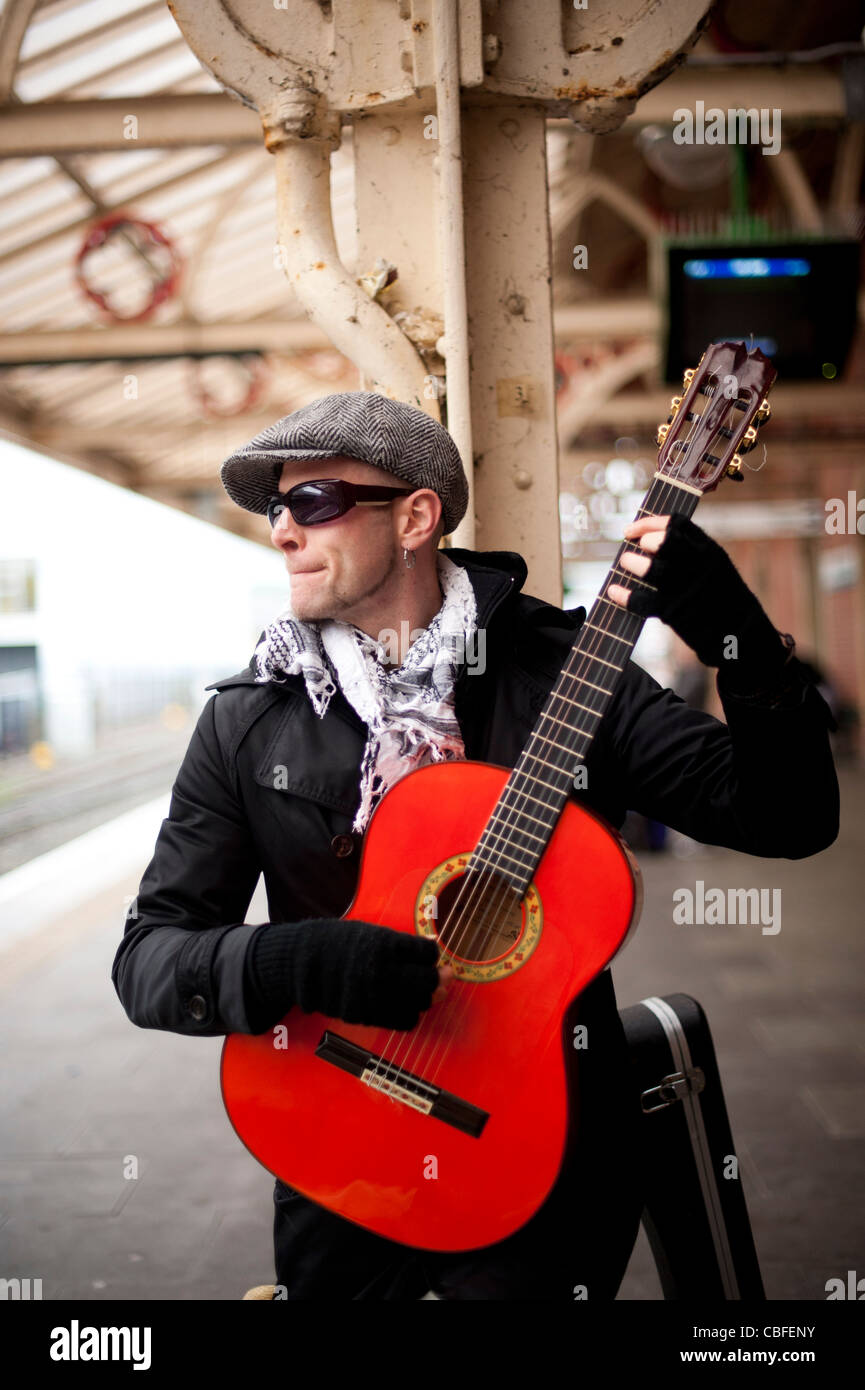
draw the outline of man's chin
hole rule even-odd
[[[293,600],[291,605],[293,614],[296,619],[301,622],[312,622],[324,620],[330,616],[327,612],[323,611],[323,605],[307,604],[297,602]]]
[[[304,622],[321,621],[331,616],[329,611],[330,603],[328,596],[324,593],[318,594],[306,591],[309,587],[306,581],[290,582],[290,603],[293,614],[300,621]]]

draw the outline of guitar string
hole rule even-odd
[[[453,1033],[450,1028],[457,1020],[457,1016],[463,1014],[469,1005],[469,1001],[478,982],[466,981],[461,981],[466,987],[458,992],[459,1000],[453,997],[448,1001],[443,1001],[446,1007],[439,1012],[435,1028],[430,1027],[424,1028],[424,1024],[430,1024],[431,1020],[422,1020],[420,1025],[408,1033],[402,1035],[402,1049],[398,1047],[395,1055],[387,1060],[389,1074],[395,1072],[404,1074],[408,1069],[408,1060],[412,1053],[412,1070],[419,1074],[422,1066],[425,1079],[432,1083],[432,1079],[440,1070],[441,1064],[453,1040]],[[681,499],[681,490],[675,486],[675,482],[665,483],[658,479],[654,479],[644,498],[644,503],[648,501],[654,490],[654,483],[660,483],[657,497],[653,500],[651,512],[644,506],[637,510],[645,514],[662,515],[667,505],[677,496]],[[617,640],[625,640],[632,646],[636,638],[618,639],[610,632],[599,630],[598,636],[590,639],[592,645],[586,650],[577,654],[584,659],[584,666],[575,672],[569,674],[569,678],[577,683],[583,679],[587,668],[608,639]],[[455,924],[458,928],[461,918],[467,921],[475,899],[481,891],[481,884],[472,883],[467,899],[463,900],[464,889],[460,889],[448,915],[448,925],[451,925],[451,918],[458,912]],[[676,472],[669,475],[675,480],[687,461],[684,456],[701,422],[702,415],[694,420],[680,450],[682,456]],[[510,818],[523,814],[523,808],[519,803],[522,796],[523,806],[527,798],[526,793],[520,793],[515,787],[517,802],[504,808]],[[494,914],[507,897],[513,886],[507,881],[498,894],[498,899],[490,902],[490,911]],[[459,946],[468,934],[468,924],[456,940],[449,943],[446,949],[449,954],[460,955]],[[561,717],[553,715],[552,709],[545,713],[533,732],[538,732],[544,719],[552,719],[554,730]],[[614,570],[622,552],[628,545],[639,552],[640,548],[638,543],[624,541],[616,555],[613,567]],[[639,582],[639,576],[629,574],[628,579],[622,586],[633,592],[632,581]],[[621,605],[616,605],[619,619],[638,616],[627,612]],[[551,799],[542,798],[541,803],[549,810],[553,810],[558,796]],[[423,1050],[433,1044],[432,1058],[428,1061],[422,1061]],[[514,771],[525,778],[525,769],[519,769],[519,763],[525,755],[525,748]],[[445,1040],[446,1044],[443,1056],[435,1062],[436,1055]],[[573,733],[588,735],[590,742],[593,735],[584,730],[576,728]],[[498,809],[494,814],[491,823],[500,824]],[[705,380],[707,385],[716,375],[710,372]],[[603,601],[611,604],[613,600],[602,600],[603,590],[595,602]],[[436,1068],[430,1077],[429,1069],[433,1062]],[[600,714],[602,710],[594,709],[592,714]],[[494,927],[487,932],[488,941]],[[567,659],[569,661],[574,654],[572,650]],[[463,878],[467,880],[470,876],[468,872]],[[715,392],[704,392],[705,395],[711,395]],[[495,838],[505,838],[497,833]],[[580,754],[580,762],[586,755]],[[505,822],[504,829],[508,828],[509,823]],[[574,750],[570,749],[568,753],[572,755]],[[400,1050],[405,1054],[400,1057]],[[642,627],[642,619],[638,623]],[[491,856],[498,852],[492,851]],[[525,854],[524,850],[519,852]]]
[[[459,992],[460,1000],[454,999],[455,1006],[448,1016],[439,1018],[438,1036],[431,1055],[423,1061],[423,1076],[432,1084],[439,1072],[452,1039],[452,1028],[457,1021],[457,1014],[467,1007],[470,998],[469,989],[465,989]],[[620,639],[610,631],[598,633],[591,638],[592,645],[576,654],[583,662],[573,671],[567,672],[569,683],[569,693],[581,685],[587,673],[591,670],[598,654],[602,651],[611,658],[614,654],[608,642],[623,640],[631,647],[636,639],[629,634]],[[506,799],[503,809],[505,813],[504,819],[500,810],[496,815],[493,822],[495,826],[494,838],[506,839],[507,829],[519,828],[520,816],[524,814],[526,802],[532,795],[514,785],[511,795]],[[562,705],[567,710],[568,695],[558,694],[553,697],[550,708],[543,713],[533,732],[544,737],[545,729],[550,733],[555,733],[562,722],[562,717],[559,711]],[[484,906],[494,921],[497,913],[507,899],[510,892],[515,890],[513,884],[506,884],[499,891],[498,895],[490,894]],[[551,797],[544,791],[539,799],[535,794],[532,798],[543,808],[554,812],[561,793],[551,789]],[[567,760],[573,760],[576,753],[578,763],[583,763],[588,749],[578,753],[574,747],[568,748],[564,744],[553,738],[552,742],[556,750],[563,749]],[[662,488],[654,500],[658,507],[657,512],[649,513],[644,507],[639,510],[645,514],[662,515],[670,500]],[[591,743],[595,730],[573,725],[566,732]],[[639,582],[640,576],[629,574],[626,580],[620,575],[616,575],[615,581],[629,592],[633,592],[635,584]],[[565,772],[565,767],[561,767],[547,758],[540,759],[538,754],[529,754],[525,760],[526,765],[534,759],[542,761],[543,765],[553,768],[553,774]],[[616,605],[619,611],[616,615],[610,614],[603,621],[610,621],[615,618],[621,623],[623,619],[639,617],[634,614],[629,614],[626,608]],[[517,770],[523,780],[528,780],[537,790],[537,774],[533,774],[525,766]],[[587,707],[586,712],[590,722],[596,722],[594,717],[603,714],[604,705],[602,701],[601,707]],[[521,855],[531,857],[531,852],[516,846],[509,846],[515,850],[514,859]],[[483,958],[485,942],[478,952],[473,951],[473,959]],[[497,851],[501,856],[501,852],[491,848],[488,852],[489,859],[494,862]],[[464,981],[473,991],[482,981]],[[449,945],[447,949],[460,955],[459,944]],[[486,942],[488,942],[495,929],[494,925],[487,931]],[[573,771],[568,769],[568,780],[573,781]],[[469,906],[474,895],[470,895],[465,906]],[[621,547],[616,557],[618,561],[624,547]],[[559,809],[559,815],[567,802],[567,798]],[[594,698],[601,692],[590,691]],[[523,892],[521,896],[520,909],[522,911]],[[553,760],[556,756],[556,752],[551,750]],[[642,627],[642,620],[638,619],[639,626]],[[467,933],[464,929],[463,940]]]
[[[652,500],[652,508],[657,507],[657,511],[650,511],[645,506],[640,508],[638,513],[662,515],[673,500],[682,500],[681,489],[676,488],[674,484],[667,484],[661,483],[658,491],[658,495]],[[571,682],[570,690],[572,695],[575,686],[580,685],[585,679],[585,673],[588,665],[595,657],[603,641],[608,637],[614,636],[612,633],[604,633],[601,637],[588,651],[578,653],[579,656],[589,659],[583,665],[573,672],[568,672],[568,678]],[[434,1059],[440,1043],[446,1040],[445,1052],[445,1056],[453,1038],[453,1032],[449,1038],[445,1030],[453,1024],[456,1020],[455,1011],[452,1011],[449,1016],[441,1021],[440,1028],[438,1035],[437,1046],[433,1053]],[[555,695],[550,710],[545,713],[543,717],[544,718],[553,720],[553,729],[558,724],[565,723],[566,731],[569,734],[575,726],[567,726],[566,717],[563,717],[557,710],[554,714],[555,704],[564,699],[566,706],[568,697],[563,695]],[[622,587],[628,589],[629,592],[633,592],[633,585],[645,582],[640,576],[634,575],[629,572],[627,582],[622,582]],[[429,1080],[431,1085],[438,1073],[444,1057],[435,1065],[435,1068],[430,1075],[429,1062],[425,1063],[424,1068],[425,1079]],[[632,549],[639,551],[639,547],[637,543],[633,542],[624,542],[616,556],[612,569],[616,570],[622,551],[627,545],[631,545]],[[693,435],[700,421],[696,420],[690,434],[684,440],[684,448],[681,450],[683,457],[686,452],[688,447],[693,441]],[[597,720],[595,730],[578,729],[574,730],[579,734],[581,734],[587,739],[590,746],[600,719]],[[459,991],[468,1008],[469,996],[469,990]],[[628,614],[627,609],[620,606],[616,605],[622,615],[636,617],[640,616]],[[717,435],[718,430],[723,424],[723,416],[721,421],[713,430],[711,438]],[[589,712],[594,715],[602,716],[605,711],[595,708]],[[643,502],[647,502],[652,495],[653,489],[651,486]],[[585,749],[579,756],[579,761],[583,762],[588,753]],[[574,654],[573,648],[563,669],[567,671],[568,663]],[[687,498],[684,498],[685,505],[678,508],[680,512],[687,510]],[[692,513],[700,497],[696,497],[693,504],[689,509]],[[636,641],[636,637],[630,638],[625,638],[632,646]],[[728,409],[728,421],[731,413],[735,408],[732,403]],[[710,373],[707,378],[707,385],[716,374]],[[567,755],[571,755],[574,750],[570,748],[566,750]],[[557,747],[562,748],[565,746],[553,740]],[[606,585],[599,596],[601,600],[606,589]],[[639,626],[642,627],[643,619],[639,617]],[[674,479],[678,474],[672,473],[669,476]],[[540,727],[542,727],[540,723],[533,732],[537,732]],[[554,806],[555,802],[551,803],[545,803],[550,807]],[[620,576],[616,576],[616,582],[620,582]],[[507,888],[505,888],[503,896],[507,896]],[[708,395],[714,394],[714,392],[704,392]],[[612,604],[613,600],[604,600]],[[521,853],[531,853],[524,850]],[[564,771],[564,768],[560,768],[559,771]],[[608,654],[612,657],[612,651]],[[562,807],[558,813],[561,814]],[[612,695],[608,696],[611,700]],[[655,482],[661,482],[656,479]],[[615,637],[614,640],[620,640]],[[710,447],[707,443],[707,448]]]
[[[459,1000],[453,998],[445,1002],[451,1006],[440,1011],[435,1028],[430,1027],[424,1028],[425,1019],[420,1026],[420,1032],[416,1027],[405,1039],[403,1046],[405,1056],[400,1058],[398,1048],[396,1057],[389,1059],[389,1067],[403,1072],[408,1069],[408,1059],[414,1050],[412,1069],[419,1074],[422,1067],[425,1079],[431,1084],[437,1074],[453,1040],[452,1026],[457,1020],[457,1016],[464,1013],[469,1005],[470,998],[478,982],[462,981],[467,987],[459,992]],[[607,639],[627,641],[632,646],[637,637],[617,639],[613,633],[599,630],[598,637],[589,639],[593,645],[578,655],[584,658],[586,664],[575,672],[569,674],[569,679],[578,684],[584,677],[587,666],[595,657]],[[675,487],[675,483],[665,483],[661,482],[657,497],[652,500],[651,511],[644,506],[639,509],[638,513],[662,515],[666,507],[677,495],[681,498],[681,490]],[[467,899],[463,903],[460,890],[449,914],[447,923],[459,907],[460,912],[455,925],[459,925],[460,915],[464,920],[468,917],[472,902],[478,895],[481,886],[473,884]],[[700,423],[701,416],[695,419],[680,451],[683,457],[680,461],[678,472],[684,467],[684,456]],[[495,913],[507,897],[512,886],[508,881],[500,890],[497,901],[494,900],[488,905],[495,921]],[[516,792],[518,802],[505,807],[509,817],[518,816],[524,812],[518,801],[521,795],[524,803],[527,798],[525,793]],[[467,925],[456,942],[450,942],[446,948],[449,954],[460,954],[459,947],[460,942],[465,939],[468,929]],[[557,722],[561,722],[561,718],[553,714],[552,709],[544,714],[533,732],[537,734],[545,719],[552,719],[554,730]],[[613,567],[615,569],[622,552],[628,545],[639,552],[640,546],[633,542],[624,542],[616,555]],[[640,582],[640,577],[629,573],[627,581],[621,586],[633,592],[632,582]],[[627,612],[621,605],[616,605],[619,620],[639,616]],[[428,1048],[431,1043],[434,1047],[430,1061],[421,1061],[424,1048]],[[552,800],[542,799],[541,804],[553,811],[558,794]],[[591,742],[593,733],[577,728],[572,731],[587,736]],[[497,826],[501,823],[498,809],[494,814],[491,822]],[[444,1055],[435,1063],[436,1055],[445,1041]],[[644,502],[648,502],[654,490],[652,484],[647,492]],[[603,590],[593,607],[602,601],[612,604],[613,600],[603,600]],[[517,766],[516,772],[525,778],[525,771]],[[491,927],[487,933],[487,942],[495,928]],[[708,373],[706,384],[711,380],[714,374]],[[590,712],[599,715],[602,710],[595,709]],[[436,1066],[430,1075],[430,1068],[434,1062]],[[669,475],[675,479],[679,472]],[[479,958],[484,957],[482,946]],[[495,838],[506,838],[497,833]],[[572,755],[574,750],[569,748],[568,754]],[[568,661],[572,658],[573,651],[569,654]],[[490,851],[492,857],[497,851]],[[463,879],[470,877],[467,872]],[[518,765],[525,753],[524,749]],[[580,754],[581,762],[585,755]],[[527,850],[517,852],[526,854]],[[477,960],[479,956],[475,955],[473,959]],[[654,478],[653,483],[660,481]],[[707,395],[715,393],[703,392]],[[505,829],[509,828],[505,821]],[[638,626],[642,626],[641,619]]]
[[[386,1064],[387,1077],[397,1079],[399,1074],[405,1074],[409,1057],[413,1052],[417,1059],[432,1043],[433,1049],[430,1060],[422,1063],[425,1079],[431,1082],[430,1065],[435,1062],[433,1076],[437,1075],[446,1054],[453,1040],[453,1033],[448,1037],[449,1030],[468,1006],[470,997],[479,982],[461,980],[457,975],[457,981],[468,987],[458,991],[459,999],[453,996],[444,1009],[438,1012],[435,1029],[424,1029],[424,1024],[433,1020],[421,1020],[421,1026],[401,1035],[402,1046],[393,1057],[381,1056],[380,1061]],[[482,880],[470,883],[469,894],[465,896],[465,884],[471,880],[472,874],[471,869],[463,875],[463,883],[446,919],[448,927],[456,929],[445,949],[448,955],[440,956],[439,964],[447,961],[447,956],[460,955],[460,947],[467,938],[474,902],[479,896],[483,901]],[[674,483],[687,461],[684,457],[702,420],[702,413],[692,422],[690,434],[677,440],[681,456],[677,469],[669,475],[671,482],[667,483],[655,478],[644,499],[644,504],[652,498],[651,507],[641,506],[636,515],[663,515],[667,507],[677,496],[681,499],[681,491]],[[606,642],[622,641],[633,647],[639,635],[639,631],[633,636],[618,637],[610,631],[600,629],[590,640],[592,645],[577,653],[572,647],[562,671],[567,671],[568,662],[576,655],[583,660],[583,666],[567,673],[571,692],[584,682],[586,673]],[[506,839],[505,830],[519,828],[519,816],[525,815],[524,806],[529,797],[527,793],[518,789],[516,783],[511,785],[509,802],[497,807],[485,830],[487,836],[491,827],[495,827],[492,839]],[[502,872],[506,881],[499,890],[497,898],[487,897],[487,910],[493,925],[489,927],[479,953],[473,956],[473,960],[482,960],[485,948],[494,932],[497,912],[515,887]],[[580,752],[553,739],[553,747],[565,750],[567,758],[577,757],[577,764],[583,763],[595,731],[564,723],[566,736],[588,739],[587,748]],[[521,762],[540,761],[562,773],[566,769],[539,757],[538,753],[526,755],[525,747],[511,775],[523,780],[535,778],[533,785],[537,790],[537,775],[527,772],[527,766],[520,767]],[[553,733],[564,720],[552,707],[542,715],[532,734],[540,734],[545,721],[551,720]],[[632,593],[636,584],[647,581],[629,571],[626,578],[618,574],[615,581]],[[624,541],[617,552],[612,567],[614,573],[618,567],[622,553],[628,548],[644,555],[638,542]],[[636,618],[641,628],[644,620],[638,615],[629,613],[626,607],[616,604],[617,617],[620,622],[629,618]],[[502,851],[487,847],[490,862],[486,867],[496,873],[495,856],[499,855],[498,864],[502,863]],[[533,798],[552,812],[560,795],[557,791],[552,798]],[[601,602],[611,604],[612,600],[604,599],[605,586],[592,605],[593,611]],[[531,858],[531,851],[510,843],[516,854]],[[603,712],[603,700],[600,708],[586,707],[590,716],[600,716]],[[444,1055],[436,1061],[436,1055],[447,1038]],[[567,705],[567,698],[556,694],[553,705],[563,700]],[[706,379],[706,385],[716,378],[716,374],[709,372]],[[421,1068],[418,1062],[413,1059],[412,1069],[419,1073]],[[660,484],[657,495],[652,499],[655,482]],[[508,784],[500,796],[508,799]],[[703,395],[712,396],[715,392],[703,391]],[[519,902],[521,911],[525,889]],[[393,1031],[385,1046],[389,1044],[394,1035]],[[573,771],[569,771],[569,780],[573,780]],[[380,1067],[378,1062],[374,1072],[379,1073]],[[563,809],[567,799],[559,809],[558,816]],[[583,690],[584,697],[589,700],[589,695]],[[613,698],[615,688],[607,698]],[[610,622],[609,616],[601,622]],[[502,820],[502,811],[508,819]],[[718,426],[712,432],[717,435]],[[554,823],[549,834],[556,828]],[[731,401],[730,410],[735,408]],[[406,1054],[400,1057],[400,1050]],[[612,650],[606,654],[612,656]]]
[[[647,494],[645,501],[652,499],[650,508],[642,507],[638,510],[646,515],[650,510],[658,509],[655,514],[663,514],[669,504],[672,495],[680,490],[663,484],[659,490],[657,497],[652,498],[652,489],[651,488]],[[564,669],[570,682],[569,690],[572,696],[575,690],[578,686],[586,699],[588,697],[589,692],[582,688],[582,683],[585,679],[586,664],[574,671],[568,671],[568,664],[573,654],[570,654]],[[547,711],[545,717],[550,718],[553,722],[553,728],[558,723],[565,723],[567,733],[570,734],[572,726],[568,726],[567,722],[563,720],[561,715],[556,707],[558,701],[563,700],[567,705],[569,697],[563,694],[555,695],[549,711]],[[453,1010],[449,1015],[440,1021],[440,1030],[438,1036],[438,1045],[440,1046],[442,1041],[446,1040],[448,1027],[452,1025],[455,1020],[455,1015]],[[633,575],[629,572],[627,581],[621,585],[633,593],[633,585],[642,582],[640,576]],[[431,1073],[428,1062],[424,1067],[424,1076],[432,1083],[441,1068],[439,1063]],[[619,573],[615,577],[621,580],[620,560],[622,551],[629,543],[625,542],[617,554],[612,568],[614,573],[619,569]],[[581,730],[577,727],[576,731],[579,736],[580,732],[590,744],[596,730],[586,729]],[[589,649],[589,660],[591,661],[596,656],[600,644],[596,643],[593,647]],[[732,414],[736,407],[731,403],[730,407],[726,407],[728,426],[732,418]],[[717,436],[718,430],[723,427],[723,415],[721,419],[713,429],[711,438]],[[693,442],[692,434],[684,440],[684,447],[682,451],[683,458],[689,444]],[[466,1001],[466,1007],[468,1007],[468,999],[467,1001],[468,990],[459,991]],[[579,756],[579,760],[583,762],[587,754],[587,750],[583,750]],[[566,745],[564,745],[553,739],[552,741],[557,748],[562,748]],[[603,713],[596,708],[589,711],[590,713],[599,715]],[[690,512],[692,512],[700,498],[698,496],[696,500],[690,508]],[[639,546],[632,542],[630,544],[632,549],[639,550]],[[534,731],[537,732],[544,726],[541,722]],[[681,512],[688,510],[687,505],[678,509]],[[572,747],[567,749],[567,753],[570,754],[574,751]],[[598,598],[602,598],[605,591],[603,588]],[[632,642],[636,642],[636,637],[626,639]],[[748,426],[739,424],[742,431]],[[622,609],[622,614],[627,614],[627,609]],[[714,392],[704,392],[708,395],[714,394]],[[493,817],[493,824],[496,824],[496,817]],[[677,476],[677,474],[670,474],[671,478]],[[715,375],[710,373],[709,380]],[[608,653],[611,657],[614,653],[610,651]],[[604,634],[604,636],[610,636],[613,634]],[[562,767],[558,771],[565,771]],[[482,959],[483,952],[479,953]],[[642,626],[642,618],[639,625]],[[476,954],[475,959],[480,958]],[[612,603],[611,599],[606,601]],[[612,698],[613,691],[609,697]],[[546,758],[541,760],[547,762]],[[526,850],[522,853],[528,853]],[[681,492],[679,496],[681,500]],[[433,1055],[435,1058],[435,1051]]]
[[[462,956],[469,931],[472,913],[480,904],[489,915],[488,920],[494,922],[497,911],[514,889],[509,881],[496,890],[488,891],[485,902],[483,870],[470,869],[464,874],[461,886],[446,918],[447,952],[439,963],[447,962],[448,956]],[[451,999],[442,1002],[446,1008],[439,1008],[434,1038],[431,1029],[424,1029],[425,1018],[411,1036],[403,1034],[402,1045],[389,1060],[388,1070],[412,1070],[432,1084],[444,1059],[442,1048],[443,1041],[457,1020],[457,1003],[452,994]],[[523,790],[518,782],[528,780],[533,786],[536,805],[540,815],[553,810],[559,795],[540,788],[527,768],[534,756],[520,754],[525,766],[516,765],[517,783],[512,783],[509,796],[506,784],[501,794],[504,804],[498,804],[489,824],[495,826],[494,839],[504,838],[524,810],[531,794]],[[612,634],[592,632],[591,647],[584,653],[587,668]],[[460,991],[460,1013],[479,982],[456,978],[463,987]],[[533,732],[543,734],[552,719],[551,732],[555,732],[555,717],[552,708],[543,713]],[[495,871],[496,850],[487,846],[487,871]],[[484,955],[484,943],[473,954],[474,960]],[[488,940],[494,927],[487,931]],[[629,616],[623,608],[622,616]],[[517,849],[517,854],[527,853]]]
[[[677,494],[680,501],[684,501],[685,505],[679,507],[679,513],[689,510],[687,504],[688,498],[682,499],[681,494],[681,490],[667,484],[662,483],[658,493],[657,497],[652,500],[652,508],[657,507],[657,511],[653,514],[659,515],[663,513]],[[445,1051],[445,1056],[454,1036],[452,1030],[449,1037],[446,1029],[452,1028],[453,1023],[457,1020],[455,1011],[451,1011],[448,1017],[444,1018],[441,1023],[438,1035],[437,1046],[433,1054],[434,1058],[439,1045],[443,1042],[446,1042]],[[547,711],[544,717],[553,720],[553,729],[558,724],[564,723],[566,728],[567,733],[571,733],[571,727],[567,723],[566,715],[564,718],[556,709],[557,702],[564,700],[566,705],[568,697],[563,695],[555,695],[549,711]],[[572,695],[576,685],[580,685],[585,679],[586,663],[585,663],[574,672],[568,672],[568,678],[571,682],[570,690]],[[429,1063],[425,1063],[424,1070],[425,1079],[427,1079],[432,1083],[439,1072],[441,1063],[436,1064],[435,1069],[430,1072]],[[629,571],[628,578],[628,582],[621,585],[626,588],[633,593],[633,584],[643,582],[640,576],[632,575]],[[578,733],[582,733],[590,745],[600,719],[596,723],[596,728],[593,730],[577,730]],[[599,649],[599,644],[597,643],[586,653],[581,652],[577,655],[583,656],[588,655],[590,661],[593,659]],[[631,544],[633,549],[639,550],[638,544],[625,542],[623,546],[617,554],[616,559],[612,568],[616,570],[624,545]],[[719,429],[724,427],[724,418],[723,415],[713,429],[710,440],[717,436]],[[726,413],[728,426],[732,418],[732,413],[736,408],[732,401],[729,407],[722,407]],[[684,439],[684,447],[682,451],[683,456],[686,452],[688,447],[693,441],[693,429],[691,434]],[[468,1008],[469,1002],[469,990],[459,991],[466,1003],[466,1008]],[[603,710],[593,709],[590,713],[603,717]],[[707,379],[707,385],[713,379],[718,380],[714,373],[709,373]],[[692,513],[700,497],[696,497],[693,503],[689,508]],[[579,756],[579,761],[583,762],[588,751],[584,750]],[[653,489],[650,488],[644,501],[648,501],[652,494]],[[573,651],[569,656],[564,668],[567,671],[568,664],[573,656]],[[645,506],[638,509],[645,514],[648,510]],[[636,637],[626,639],[632,644],[636,641]],[[573,752],[573,748],[569,748],[566,753],[569,755]],[[744,432],[746,425],[740,425],[741,432]],[[557,747],[565,747],[554,740],[553,740]],[[605,589],[602,589],[599,599],[603,597]],[[627,614],[627,609],[620,609],[621,613]],[[715,391],[703,393],[709,395],[713,395]],[[639,621],[640,628],[644,620],[641,618]],[[678,474],[670,474],[670,477],[676,477]],[[507,896],[507,888],[505,888],[504,895]],[[699,420],[695,423],[694,430],[699,422]],[[604,637],[613,635],[611,634],[604,634]],[[612,603],[612,600],[606,600],[607,602]],[[539,723],[538,728],[543,727]],[[561,767],[560,771],[566,770]],[[561,814],[562,807],[558,813]],[[530,852],[522,851],[525,854]],[[608,654],[612,656],[612,651]],[[639,616],[637,615],[627,615],[630,616]],[[710,447],[709,443],[706,448]],[[616,577],[618,582],[619,576]]]
[[[419,1062],[413,1068],[428,1073],[429,1064],[423,1061],[423,1050],[433,1046],[433,1053],[430,1062],[434,1062],[441,1045],[441,1037],[454,1015],[453,1001],[448,1001],[452,1007],[438,1011],[438,1038],[436,1042],[421,1034],[422,1047],[418,1052],[418,1035],[411,1040],[403,1034],[396,1052],[388,1056],[386,1071],[392,1076],[408,1067],[409,1052],[413,1044]],[[453,927],[447,950],[458,957],[465,954],[464,942],[467,928],[460,932],[461,919],[465,919],[474,907],[482,881],[477,871],[469,870],[463,877],[464,881],[448,916],[448,925]],[[506,800],[492,823],[507,829],[507,823],[520,813],[520,800],[526,799],[518,787],[512,787],[517,799]],[[486,910],[494,915],[499,905],[495,898],[487,897]],[[531,755],[524,760],[525,767],[516,769],[517,777],[525,778],[527,767],[531,760]],[[504,884],[498,890],[497,896],[500,901],[509,892],[510,884]],[[544,796],[540,805],[552,810],[554,803]],[[543,730],[544,724],[542,720],[536,730]],[[505,838],[500,831],[494,838]],[[479,955],[483,957],[485,953],[482,945]],[[383,1067],[377,1066],[376,1071],[380,1072]],[[544,717],[551,718],[551,711]],[[600,649],[601,643],[592,649]],[[440,962],[448,957],[440,956]]]

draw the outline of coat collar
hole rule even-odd
[[[478,627],[486,627],[498,607],[508,596],[521,590],[527,576],[527,566],[522,556],[512,551],[489,551],[479,552],[461,548],[453,548],[444,551],[449,558],[466,569],[475,591]],[[261,689],[273,689],[273,683],[255,681],[251,663],[241,672],[206,685],[205,690],[222,690],[236,686],[261,684]],[[303,690],[304,686],[303,677],[299,674],[279,683],[282,688]]]

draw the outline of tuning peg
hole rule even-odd
[[[770,418],[771,412],[771,406],[767,398],[763,398],[762,402],[755,415],[755,422],[757,426],[761,426]]]
[[[744,481],[742,470],[742,460],[739,454],[735,453],[726,467],[726,476],[735,481]]]
[[[670,427],[670,422],[669,422],[659,425],[657,432],[657,442],[659,446],[663,445]]]
[[[691,383],[695,374],[696,369],[690,368],[684,372],[683,379],[683,386],[686,391]]]
[[[741,453],[747,452],[753,449],[756,445],[758,441],[757,429],[751,424],[745,432],[739,447]]]

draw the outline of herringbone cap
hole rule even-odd
[[[225,459],[220,471],[221,481],[232,500],[245,509],[264,515],[270,498],[277,491],[284,462],[344,456],[361,460],[384,469],[416,489],[429,488],[441,499],[445,535],[456,529],[468,506],[468,484],[455,443],[445,428],[420,409],[369,391],[333,393],[312,402],[272,424]]]

